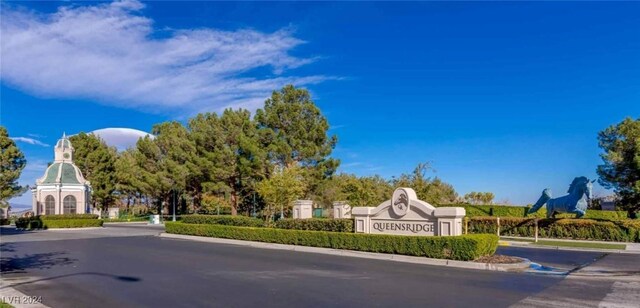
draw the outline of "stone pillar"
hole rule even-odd
[[[54,212],[56,214],[63,214],[62,203],[63,205],[62,200],[61,187],[58,185],[56,185],[57,191],[57,196],[55,202],[56,200],[57,205]]]
[[[352,215],[355,219],[354,224],[354,233],[370,233],[370,219],[371,211],[376,208],[372,207],[354,207],[352,210]]]
[[[458,207],[440,207],[435,209],[434,214],[437,220],[436,229],[436,235],[443,236],[457,236],[463,234],[462,221],[466,214],[464,208]]]
[[[349,205],[344,201],[337,201],[333,202],[333,219],[351,218],[351,206]]]
[[[293,218],[296,219],[303,219],[312,218],[312,209],[313,201],[311,200],[296,200],[293,206]]]

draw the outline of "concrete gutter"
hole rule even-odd
[[[365,252],[348,250],[280,244],[267,243],[250,241],[217,238],[197,236],[162,233],[158,236],[164,238],[186,240],[210,243],[236,245],[264,249],[270,249],[294,251],[312,253],[340,256],[361,258],[419,264],[460,268],[481,270],[504,271],[510,271],[523,270],[529,267],[531,262],[525,259],[523,262],[514,264],[498,264],[480,263],[468,261],[462,261],[409,256],[380,253]]]

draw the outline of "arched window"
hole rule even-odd
[[[55,199],[53,196],[49,195],[45,198],[45,215],[54,215],[55,213]]]
[[[76,214],[76,198],[70,194],[63,199],[63,206],[64,214]]]

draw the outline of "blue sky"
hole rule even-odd
[[[436,175],[453,184],[460,195],[470,191],[493,191],[499,200],[521,205],[535,202],[543,188],[550,187],[557,196],[565,192],[572,178],[581,175],[596,178],[595,167],[600,163],[597,132],[627,116],[640,116],[640,3],[584,3],[562,2],[518,3],[409,2],[403,3],[361,2],[335,3],[245,2],[68,2],[2,2],[1,120],[27,156],[29,163],[21,181],[31,185],[53,157],[51,145],[63,134],[118,127],[149,131],[154,123],[169,120],[183,121],[200,111],[219,111],[227,107],[259,108],[271,91],[289,83],[309,88],[340,140],[333,155],[343,161],[340,171],[364,175],[379,174],[387,178],[412,170],[418,162],[432,161]],[[11,201],[30,205],[28,194]],[[607,193],[596,187],[596,194]]]

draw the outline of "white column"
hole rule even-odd
[[[55,212],[57,212],[54,214],[61,214],[63,213],[62,206],[61,189],[60,185],[56,185],[57,191],[57,196],[56,200],[57,204]]]
[[[344,201],[335,201],[337,202],[333,202],[333,218],[337,219],[346,218],[351,218],[351,206],[349,205]]]
[[[435,235],[446,236],[457,236],[463,234],[462,221],[466,213],[463,207],[440,207],[435,209],[434,215],[437,219],[436,229]]]
[[[312,209],[313,201],[311,200],[296,200],[293,206],[293,218],[296,219],[303,219],[312,218]]]
[[[371,221],[370,216],[373,209],[376,209],[373,207],[354,207],[352,210],[352,216],[354,219],[354,233],[370,233],[370,225]]]

